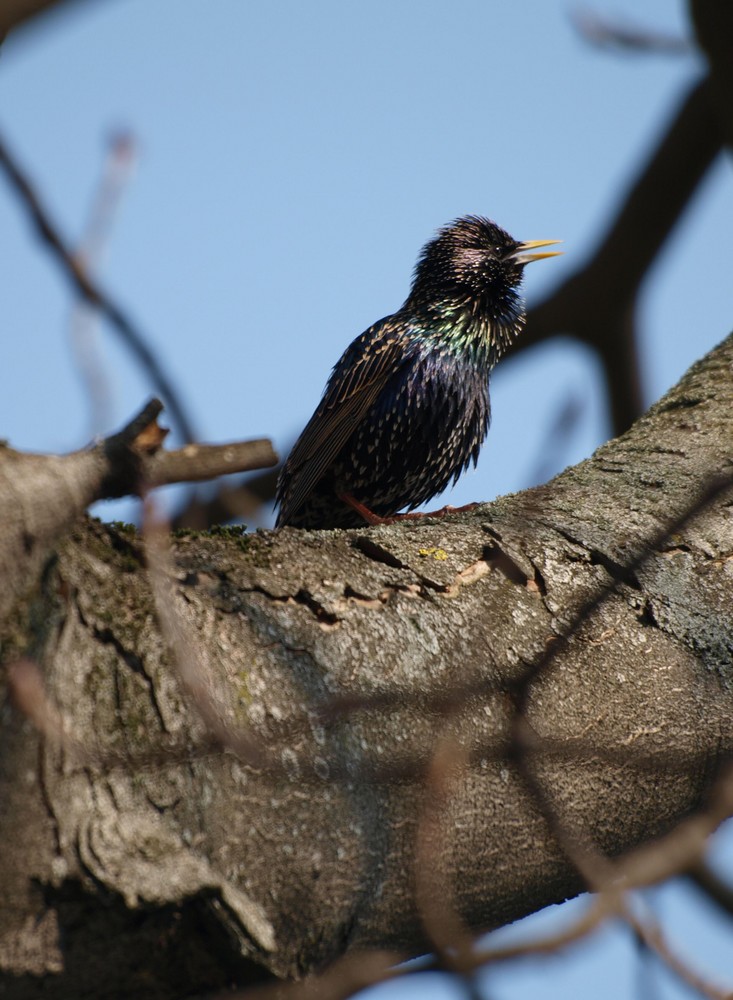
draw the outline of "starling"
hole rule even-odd
[[[389,519],[404,507],[410,510],[430,500],[476,460],[490,423],[488,379],[494,364],[518,335],[525,321],[524,304],[518,291],[527,262],[556,255],[556,251],[536,253],[530,251],[559,241],[518,242],[496,224],[480,216],[466,216],[443,228],[424,246],[416,265],[410,293],[398,311],[374,324],[351,343],[335,366],[318,407],[293,448],[281,472],[277,487],[278,527],[288,525],[306,528],[348,528]]]

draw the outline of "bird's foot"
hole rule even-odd
[[[404,520],[417,520],[425,518],[441,517],[450,514],[467,512],[479,506],[477,502],[470,503],[459,507],[448,505],[434,511],[426,512],[411,512],[383,517],[374,513],[365,505],[348,493],[339,493],[338,498],[361,515],[368,524],[372,526],[393,524]]]
[[[350,494],[345,492],[338,494],[338,498],[357,512],[369,525],[373,526],[393,523],[394,517],[382,517],[374,513],[365,505],[359,501]]]
[[[472,502],[458,507],[454,507],[450,505],[446,505],[434,511],[420,513],[401,515],[405,517],[441,517],[450,514],[454,514],[468,512],[475,509],[480,506],[479,502]]]

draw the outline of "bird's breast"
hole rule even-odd
[[[488,371],[448,351],[423,348],[412,356],[388,382],[344,449],[338,463],[337,477],[347,491],[350,484],[368,484],[375,510],[390,504],[393,510],[403,506],[417,506],[445,488],[477,455],[489,424]]]

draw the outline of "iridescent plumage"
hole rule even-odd
[[[472,461],[475,465],[490,422],[488,381],[491,368],[523,328],[524,308],[518,291],[525,263],[554,253],[526,253],[533,247],[549,245],[550,240],[520,244],[499,227],[483,217],[467,216],[442,229],[420,252],[409,297],[397,312],[376,323],[352,342],[333,369],[321,402],[289,455],[277,484],[278,524],[312,528],[359,527],[365,518],[340,497],[351,497],[379,517],[388,517],[426,502],[458,477]]]

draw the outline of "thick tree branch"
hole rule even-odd
[[[92,502],[117,497],[176,482],[199,481],[221,475],[274,465],[278,460],[269,441],[263,439],[222,445],[189,445],[178,451],[163,452],[161,446],[167,432],[155,423],[163,405],[154,398],[124,429],[91,447],[63,456],[20,453],[7,446],[0,447],[0,507],[4,513],[0,541],[0,563],[4,571],[0,592],[0,621],[15,601],[35,585],[51,548]]]
[[[360,947],[411,955],[436,943],[450,954],[460,930],[495,926],[581,890],[580,866],[595,886],[643,884],[697,858],[705,835],[730,809],[731,782],[723,779],[709,807],[698,813],[719,769],[733,754],[730,684],[733,667],[732,486],[705,495],[709,483],[733,471],[733,336],[699,364],[628,433],[550,483],[455,518],[353,531],[179,537],[170,564],[156,558],[152,591],[145,578],[145,540],[102,525],[79,523],[63,542],[35,597],[19,606],[5,627],[5,657],[32,656],[45,673],[44,690],[24,684],[25,712],[5,713],[0,751],[0,838],[13,842],[2,823],[31,823],[32,835],[0,861],[7,902],[0,907],[0,961],[7,975],[23,973],[27,997],[43,973],[46,995],[82,995],[99,983],[72,955],[91,954],[112,937],[126,946],[105,956],[109,974],[130,993],[153,980],[161,997],[180,992],[182,956],[186,955],[186,989],[251,982],[266,971],[295,977]],[[166,935],[165,957],[146,958],[146,926]],[[450,901],[451,940],[431,941],[448,924],[434,918]],[[627,852],[664,833],[663,850]],[[609,911],[627,912],[622,898],[608,897]],[[47,727],[45,740],[29,728],[28,717]],[[206,959],[217,942],[217,968]],[[27,666],[11,676],[30,678]]]

